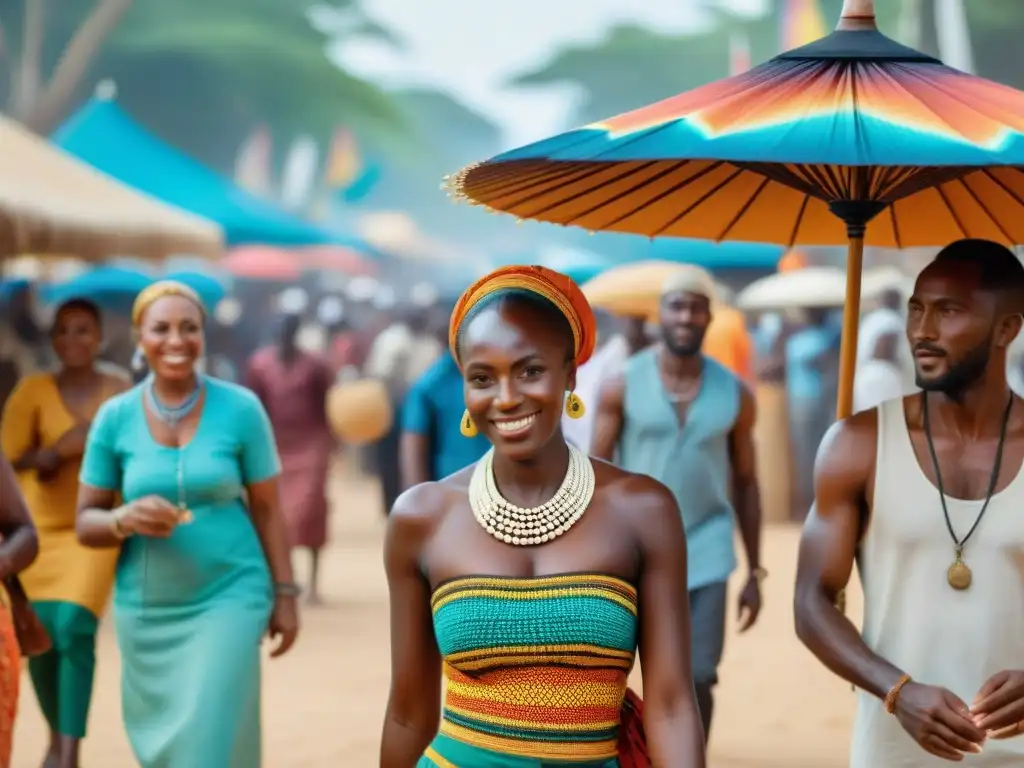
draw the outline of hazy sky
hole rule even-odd
[[[396,53],[383,46],[358,41],[337,52],[339,60],[348,68],[381,82],[394,85],[421,84],[442,88],[497,122],[505,131],[509,145],[531,141],[562,129],[571,112],[574,95],[571,91],[510,91],[501,84],[515,74],[539,65],[567,43],[599,40],[615,24],[631,21],[669,32],[685,31],[703,23],[699,7],[712,4],[703,0],[364,0],[363,5],[369,14],[392,29],[406,41],[406,50]],[[743,12],[758,12],[765,0],[718,0],[718,4]]]

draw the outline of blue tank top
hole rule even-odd
[[[703,383],[681,426],[675,408],[663,386],[658,372],[656,347],[632,356],[627,365],[625,377],[624,424],[618,448],[619,462],[626,470],[652,476],[670,489],[679,504],[687,537],[688,561],[688,585],[691,590],[727,579],[737,565],[734,547],[734,514],[730,492],[731,469],[729,440],[740,409],[740,384],[736,377],[712,359],[703,357]]]

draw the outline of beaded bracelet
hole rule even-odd
[[[884,700],[885,711],[890,715],[894,715],[899,695],[902,689],[907,683],[911,682],[911,678],[908,674],[903,674],[893,687],[889,691]]]

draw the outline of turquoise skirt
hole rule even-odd
[[[542,761],[532,758],[504,754],[466,744],[439,733],[433,741],[425,753],[416,764],[416,768],[619,768],[619,761],[614,758],[610,760],[597,762],[591,761],[586,762]]]

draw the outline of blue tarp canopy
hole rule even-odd
[[[217,223],[223,228],[227,245],[260,244],[286,246],[337,244],[368,252],[373,252],[362,240],[313,225],[236,186],[230,181],[157,138],[135,121],[111,99],[94,98],[57,130],[51,138],[56,145],[118,180],[163,201]]]
[[[40,290],[40,298],[47,304],[59,305],[72,299],[81,298],[91,300],[102,309],[124,315],[129,314],[136,297],[141,291],[158,279],[174,279],[189,286],[198,293],[208,312],[225,296],[225,289],[216,279],[204,274],[192,272],[179,272],[158,276],[138,270],[116,265],[103,265],[90,270],[62,283],[45,285]]]

